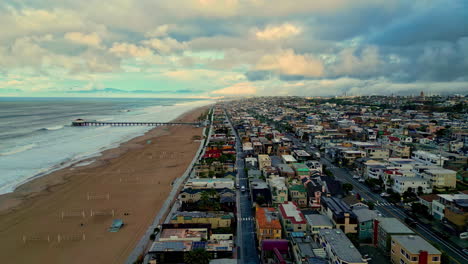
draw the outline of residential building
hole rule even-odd
[[[415,235],[396,235],[392,236],[391,245],[391,260],[393,264],[409,264],[413,263],[424,264],[441,264],[441,252],[425,240],[419,236]]]
[[[234,190],[235,189],[234,185],[234,181],[232,179],[218,178],[214,178],[216,179],[208,178],[194,179],[190,178],[187,182],[184,187],[186,188],[199,189],[219,189],[226,188]]]
[[[396,218],[388,217],[378,217],[374,222],[373,238],[372,240],[374,245],[383,250],[386,254],[390,254],[391,237],[395,235],[412,235],[415,233]]]
[[[422,175],[426,180],[430,181],[431,186],[434,188],[456,188],[456,171],[440,168],[433,168],[435,169],[431,169],[425,170],[422,174]]]
[[[365,149],[366,153],[366,156],[371,159],[382,160],[388,159],[390,155],[390,150],[385,148],[371,147]]]
[[[267,183],[264,181],[260,179],[253,179],[249,181],[249,186],[250,190],[251,200],[258,203],[260,201],[257,199],[263,199],[264,204],[271,204],[272,202],[272,197],[270,189]],[[259,197],[263,197],[264,198],[259,198]]]
[[[312,156],[310,154],[303,150],[294,150],[292,156],[299,162],[304,162],[312,159]]]
[[[350,207],[340,199],[335,197],[322,197],[322,213],[328,216],[332,220],[336,227],[336,228],[340,228],[343,232],[348,233],[357,233],[357,217],[352,211]]]
[[[334,225],[331,220],[327,216],[320,214],[308,214],[310,215],[305,215],[305,217],[307,221],[307,231],[311,233],[312,234],[318,234],[319,230],[324,229],[333,229]]]
[[[272,200],[273,204],[281,204],[288,200],[288,190],[285,183],[285,178],[273,175],[274,176],[270,176],[267,180],[268,185],[269,185],[272,197]]]
[[[376,212],[376,211],[368,209],[367,207],[357,207],[352,210],[355,215],[357,216],[358,224],[358,237],[360,241],[365,242],[370,241],[372,240],[373,230],[374,219],[378,216]]]
[[[176,211],[174,215],[170,221],[170,223],[177,224],[175,223],[186,224],[197,223],[206,224],[210,224],[212,229],[222,227],[230,227],[233,221],[234,216],[232,213],[218,212],[184,212]]]
[[[390,143],[390,144],[386,146],[390,151],[390,157],[397,158],[410,158],[410,156],[411,150],[409,146],[404,146],[397,143]]]
[[[292,252],[294,256],[295,262],[297,264],[306,264],[310,263],[319,264],[328,264],[327,258],[326,260],[327,255],[323,247],[317,242],[313,240],[311,236],[297,235],[292,235],[290,240],[292,247]]]
[[[402,194],[407,191],[415,193],[421,192],[424,193],[431,193],[432,189],[428,180],[422,178],[416,177],[407,177],[395,176],[394,175],[393,180],[392,190],[397,193]]]
[[[271,166],[271,159],[269,155],[258,155],[258,160],[259,170],[263,170],[263,168]]]
[[[444,218],[446,219],[454,225],[460,230],[465,230],[466,224],[468,220],[468,194],[459,193],[461,194],[438,194],[439,198],[438,200],[433,200],[433,213],[435,218],[441,220]]]
[[[295,172],[296,177],[301,178],[310,176],[310,171],[308,166],[302,163],[294,163],[293,162],[292,167]]]
[[[428,165],[434,165],[442,167],[444,166],[444,164],[448,159],[444,157],[439,154],[435,154],[430,152],[424,151],[414,151],[411,158],[421,163]]]
[[[297,162],[297,160],[291,155],[281,155],[281,156],[283,163],[288,164],[298,163]]]
[[[351,264],[366,264],[367,262],[344,233],[341,229],[332,229],[330,230],[324,229],[319,231],[318,238],[318,242],[324,247],[330,260],[329,263],[336,263],[342,264],[346,263]]]
[[[292,232],[306,232],[307,228],[307,222],[303,214],[298,207],[294,202],[287,201],[279,205],[279,209],[281,222],[286,235],[288,235]]]
[[[260,248],[261,256],[260,254],[261,263],[267,263],[284,264],[288,263],[285,261],[290,259],[289,252],[289,241],[285,239],[265,239],[260,243]]]
[[[432,215],[433,215],[433,201],[439,198],[440,197],[436,194],[428,194],[426,195],[422,195],[417,198],[419,198],[419,202],[423,205],[425,205],[428,209],[428,213]]]
[[[289,194],[291,199],[289,200],[296,203],[299,207],[304,208],[302,207],[307,207],[307,191],[302,182],[298,182],[297,180],[292,180],[288,185]]]
[[[275,208],[263,207],[258,207],[257,205],[255,214],[256,228],[257,238],[260,244],[263,239],[282,239],[282,229],[281,224],[279,218],[279,214]]]

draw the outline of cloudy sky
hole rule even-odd
[[[186,97],[212,97],[246,95],[294,95],[317,96],[321,95],[418,94],[422,89],[427,94],[467,93],[468,86],[468,1],[464,0],[391,0],[166,0],[5,0],[0,2],[0,96],[63,96]]]

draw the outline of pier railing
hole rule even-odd
[[[76,120],[72,122],[72,126],[78,127],[87,126],[163,126],[182,125],[203,126],[209,125],[205,122],[110,122],[92,121],[80,120]]]

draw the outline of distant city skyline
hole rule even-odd
[[[290,95],[305,96],[380,95],[419,95],[422,90],[426,96],[457,94],[467,95],[468,86],[468,2],[463,0],[441,1],[327,0],[297,0],[293,1],[265,0],[116,0],[110,1],[26,0],[0,4],[0,97],[164,97],[217,98],[237,96],[253,96]]]

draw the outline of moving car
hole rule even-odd
[[[362,178],[361,178],[357,181],[362,183],[366,181]]]
[[[353,179],[360,179],[360,176],[356,175],[355,176],[354,174]]]
[[[241,188],[241,192],[245,192],[246,189],[245,186],[242,186]]]
[[[384,192],[379,195],[382,197],[388,197],[391,195],[385,192]]]

